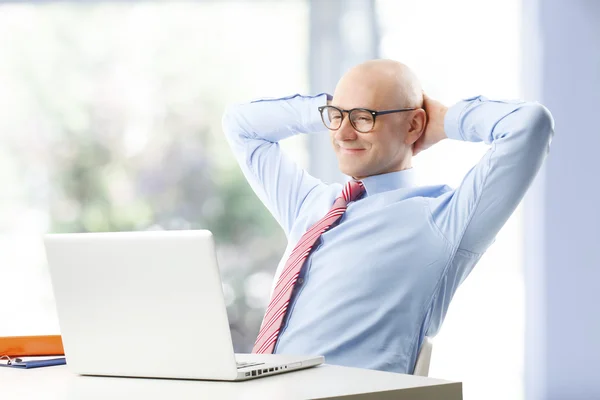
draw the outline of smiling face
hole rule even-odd
[[[349,121],[348,114],[344,113],[343,121],[339,129],[330,131],[333,148],[337,157],[340,170],[345,174],[357,179],[410,168],[412,159],[412,145],[423,132],[425,125],[425,112],[421,109],[416,110],[377,116],[372,130],[367,133],[358,132]],[[422,107],[422,91],[414,74],[402,64],[389,60],[373,60],[353,68],[338,82],[331,105],[347,110],[354,108],[364,108],[379,111],[403,108]]]

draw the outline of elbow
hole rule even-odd
[[[554,120],[552,115],[548,108],[537,102],[528,103],[523,107],[522,111],[526,113],[527,125],[532,135],[545,138],[550,142],[554,134]]]
[[[236,127],[237,123],[236,124],[237,116],[236,118],[237,112],[237,105],[233,104],[228,105],[223,113],[221,121],[222,128],[224,132],[229,137],[233,132],[237,131]]]
[[[243,138],[247,136],[246,131],[243,123],[244,119],[241,110],[241,104],[229,104],[223,113],[221,123],[223,132],[230,143],[237,142],[243,140]]]

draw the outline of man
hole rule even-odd
[[[493,101],[480,97],[468,99],[448,108],[425,95],[415,74],[401,63],[389,60],[372,60],[353,68],[340,79],[332,98],[325,94],[312,97],[297,95],[275,100],[262,100],[230,107],[224,115],[223,128],[248,182],[285,231],[289,244],[276,272],[271,298],[253,352],[265,353],[322,354],[332,364],[406,373],[412,373],[423,338],[439,331],[453,294],[478,261],[523,197],[549,150],[554,123],[548,110],[538,103]],[[491,144],[490,149],[455,190],[445,186],[419,187],[415,185],[411,157],[446,138]],[[321,133],[328,128],[341,171],[352,178],[346,185],[323,183],[298,167],[281,152],[278,142],[295,134]]]

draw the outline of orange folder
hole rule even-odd
[[[0,355],[5,355],[10,357],[31,356],[43,356],[64,355],[64,349],[60,335],[47,335],[45,336],[24,336],[0,337]]]

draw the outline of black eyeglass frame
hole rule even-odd
[[[349,119],[350,123],[354,129],[361,133],[369,133],[374,129],[376,121],[376,117],[379,115],[383,115],[400,112],[411,111],[418,109],[419,108],[405,108],[389,110],[384,110],[380,111],[363,108],[354,108],[349,110],[345,110],[335,106],[329,105],[318,107],[321,117],[323,123],[328,129],[333,130],[338,130],[342,125],[344,117],[344,113],[348,113],[348,117],[354,110],[369,112],[373,117],[373,127],[369,130],[364,132],[360,130],[356,127],[351,119]],[[342,118],[339,127],[333,129],[328,127],[325,121],[324,117],[323,112],[327,108],[333,108],[341,112]]]

